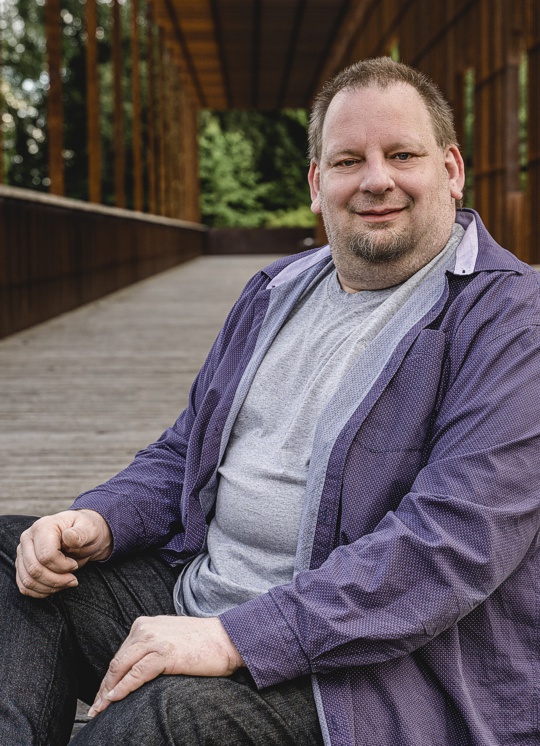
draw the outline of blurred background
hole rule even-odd
[[[325,242],[324,231],[311,212],[306,181],[308,110],[323,80],[363,56],[389,55],[422,69],[436,81],[454,108],[459,139],[467,167],[466,206],[476,207],[493,236],[527,263],[540,263],[540,106],[537,92],[540,74],[540,4],[534,0],[0,0],[0,336],[8,335],[194,257],[206,254],[291,253]]]

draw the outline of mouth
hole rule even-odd
[[[355,211],[358,216],[363,220],[367,222],[388,222],[398,217],[401,213],[408,208],[404,206],[402,207],[389,207],[382,209],[363,210]]]

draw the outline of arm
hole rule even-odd
[[[540,476],[537,447],[540,440],[540,404],[537,397],[540,362],[540,333],[537,324],[516,325],[502,319],[470,334],[465,324],[451,352],[448,386],[433,426],[429,459],[396,511],[388,513],[373,532],[346,546],[337,547],[320,568],[300,573],[293,581],[222,615],[221,620],[260,687],[312,672],[323,673],[345,667],[366,665],[406,655],[447,629],[491,595],[522,561],[539,528]]]
[[[191,388],[188,405],[171,428],[167,429],[157,441],[138,453],[129,466],[107,482],[79,496],[72,507],[76,509],[87,508],[98,512],[105,518],[112,532],[114,543],[111,558],[126,553],[165,545],[174,535],[183,532],[184,521],[182,497],[187,468],[196,469],[201,457],[201,451],[207,441],[207,429],[213,425],[212,417],[231,378],[238,368],[242,352],[254,323],[255,310],[253,301],[259,289],[269,280],[262,272],[249,282],[233,308]]]

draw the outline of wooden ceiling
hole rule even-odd
[[[322,80],[339,67],[362,12],[369,0],[155,0],[156,21],[164,28],[169,45],[175,46],[182,59],[182,65],[200,107],[216,109],[246,108],[268,110],[290,107],[308,107]]]

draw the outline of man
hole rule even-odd
[[[323,217],[331,246],[277,261],[250,281],[228,318],[192,388],[188,407],[159,441],[138,454],[130,466],[107,483],[77,498],[72,510],[38,520],[23,532],[17,552],[15,588],[10,556],[27,521],[6,517],[2,521],[3,675],[1,743],[65,743],[76,695],[94,702],[93,719],[74,740],[79,744],[315,744],[383,746],[477,746],[540,743],[537,712],[539,589],[537,570],[540,487],[538,448],[540,425],[537,379],[540,362],[539,276],[494,242],[474,211],[456,211],[465,177],[448,106],[431,82],[407,66],[383,58],[358,62],[328,82],[315,103],[310,132],[311,160],[309,179],[314,211]]]

